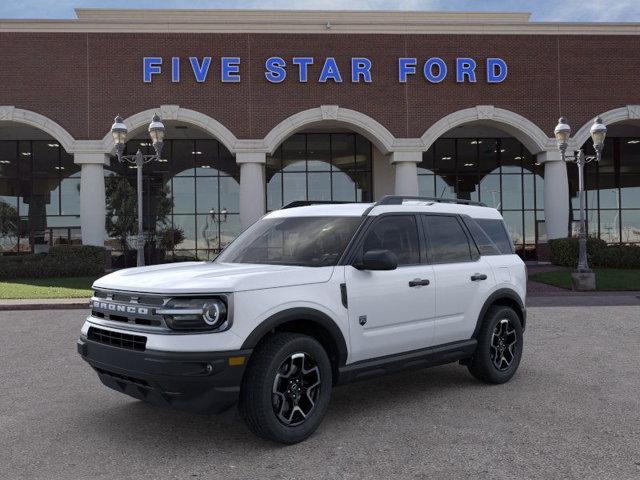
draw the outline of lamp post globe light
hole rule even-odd
[[[155,154],[149,155],[144,155],[139,148],[135,155],[124,155],[127,134],[128,130],[121,116],[115,117],[111,130],[116,150],[116,154],[119,161],[134,164],[137,172],[137,202],[138,232],[136,240],[137,260],[137,266],[144,266],[145,262],[144,257],[144,251],[145,239],[143,229],[143,201],[142,170],[144,164],[154,160],[160,160],[163,146],[165,132],[165,128],[159,115],[155,114],[152,119],[149,125],[148,130],[154,148]]]
[[[572,275],[572,282],[574,290],[595,290],[595,275],[588,265],[587,250],[587,235],[585,221],[585,205],[584,172],[584,166],[592,161],[600,162],[607,130],[600,117],[596,118],[590,129],[590,133],[596,154],[595,156],[586,156],[582,149],[569,154],[567,150],[571,133],[571,128],[565,118],[561,117],[554,131],[555,138],[563,160],[576,163],[578,170],[580,214],[579,227],[579,258],[576,270]]]

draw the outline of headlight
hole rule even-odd
[[[162,308],[157,310],[156,313],[163,315],[168,327],[175,330],[200,330],[223,331],[228,329],[231,325],[231,319],[229,318],[227,305],[224,300],[220,298],[200,299],[189,299],[173,298]]]

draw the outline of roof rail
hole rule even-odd
[[[300,207],[316,205],[340,204],[354,203],[355,202],[335,201],[327,201],[297,200],[299,201],[294,201],[280,208],[282,209],[286,209]]]
[[[409,196],[391,195],[387,195],[375,203],[374,206],[383,205],[402,205],[403,201],[408,200],[425,201],[439,203],[444,203],[461,204],[485,207],[487,205],[481,202],[463,199],[438,198],[434,197]]]

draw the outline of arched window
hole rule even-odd
[[[496,208],[502,213],[518,253],[528,258],[534,257],[536,245],[544,236],[542,225],[544,221],[543,190],[543,168],[535,164],[534,158],[519,141],[513,138],[473,138],[439,138],[428,151],[423,154],[423,160],[418,166],[420,195],[441,198],[456,198],[483,202],[487,205]]]
[[[372,145],[366,138],[354,133],[300,133],[293,135],[283,142],[273,155],[267,158],[266,171],[266,179],[267,211],[275,210],[294,201],[304,200],[355,202],[372,202]]]

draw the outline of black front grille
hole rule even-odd
[[[88,333],[87,338],[92,341],[116,347],[133,350],[145,351],[147,338],[143,336],[134,335],[111,331],[94,327],[90,327]]]

